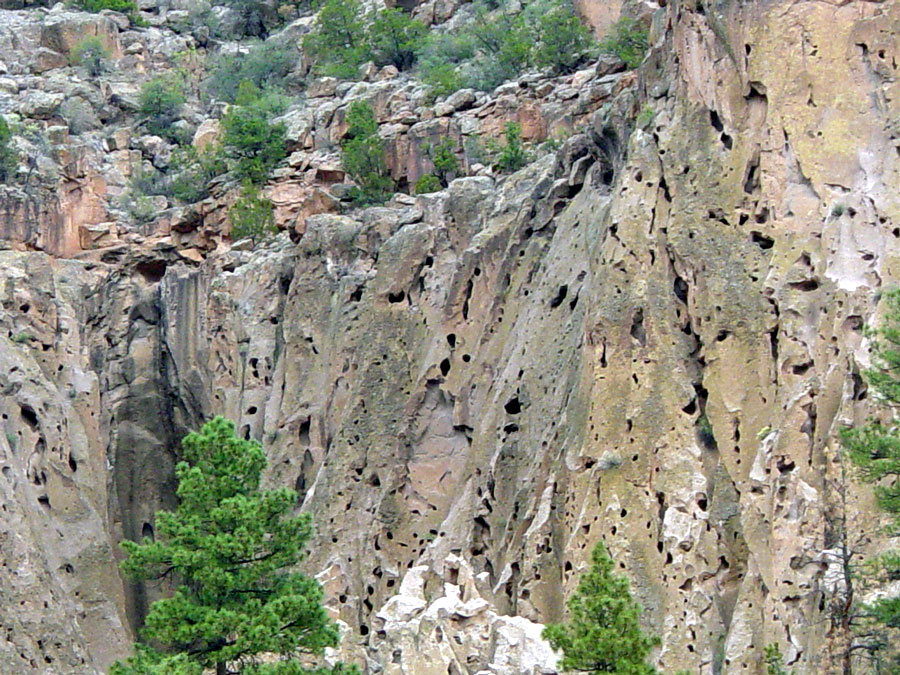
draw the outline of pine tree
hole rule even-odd
[[[582,578],[576,590],[567,602],[570,618],[569,623],[548,625],[543,632],[543,637],[548,640],[553,648],[563,652],[560,668],[566,671],[576,671],[599,675],[658,675],[658,671],[646,662],[649,652],[661,642],[658,637],[646,634],[639,625],[640,606],[630,593],[629,582],[624,576],[614,573],[614,563],[601,542],[593,550],[591,568]]]
[[[176,466],[178,506],[174,512],[161,511],[156,514],[157,539],[146,538],[140,543],[126,541],[121,544],[129,556],[121,565],[127,575],[138,580],[174,578],[180,583],[173,596],[153,602],[146,620],[141,644],[133,657],[112,667],[111,675],[201,675],[205,668],[215,669],[216,675],[299,675],[309,673],[336,675],[355,673],[357,669],[340,667],[312,670],[305,667],[309,659],[338,644],[338,631],[322,607],[322,591],[317,581],[295,571],[313,530],[309,515],[291,516],[298,497],[292,489],[259,490],[260,476],[267,462],[261,444],[236,437],[234,423],[218,416],[182,441],[184,460]],[[266,663],[258,657],[267,653]]]
[[[876,395],[876,399],[886,408],[888,421],[870,420],[865,424],[842,432],[841,439],[848,455],[864,481],[875,484],[874,490],[877,504],[893,518],[890,535],[900,535],[900,428],[896,414],[900,399],[900,290],[893,290],[883,296],[886,308],[883,326],[868,332],[871,339],[872,367],[864,372],[865,379]],[[884,597],[862,608],[863,623],[869,622],[867,634],[860,644],[878,662],[888,661],[900,672],[900,659],[894,653],[893,640],[887,638],[883,629],[900,629],[900,597]],[[880,557],[877,562],[883,580],[894,581],[900,578],[900,551],[895,551]],[[870,583],[875,580],[870,572],[865,580]]]

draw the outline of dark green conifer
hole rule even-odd
[[[658,675],[658,671],[646,662],[651,650],[660,643],[659,637],[646,634],[639,625],[640,606],[630,593],[629,582],[625,577],[614,572],[614,563],[601,542],[593,550],[591,567],[581,579],[577,589],[567,602],[570,617],[568,623],[547,625],[543,634],[553,648],[564,653],[559,667],[564,671],[575,671],[597,675]]]
[[[299,675],[309,673],[336,675],[354,673],[356,668],[309,669],[306,661],[338,643],[337,627],[325,614],[319,582],[296,571],[313,529],[309,515],[292,516],[298,495],[291,489],[260,490],[260,476],[267,462],[261,444],[237,437],[233,423],[219,416],[183,439],[183,461],[176,466],[178,506],[174,512],[161,511],[156,514],[156,538],[121,544],[129,556],[122,564],[123,572],[137,580],[175,578],[179,586],[173,596],[154,602],[146,619],[143,638],[134,657],[114,665],[110,675],[200,675],[204,668],[214,669],[217,675]],[[262,654],[275,655],[276,661],[260,660]]]

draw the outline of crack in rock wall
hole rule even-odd
[[[762,648],[775,641],[797,672],[833,672],[846,637],[829,625],[840,469],[834,432],[868,410],[859,370],[867,364],[861,326],[875,317],[877,290],[895,283],[899,232],[897,204],[896,3],[674,3],[654,14],[653,47],[635,86],[620,93],[557,152],[500,183],[488,177],[459,178],[445,191],[347,215],[311,215],[297,244],[283,236],[253,252],[229,250],[192,265],[167,248],[128,254],[119,249],[97,263],[57,260],[37,252],[0,252],[4,259],[2,478],[3,606],[22,610],[0,614],[0,666],[53,672],[103,667],[126,649],[130,628],[161,588],[123,587],[114,568],[114,541],[152,533],[154,511],[172,501],[176,438],[211,414],[224,414],[270,449],[269,485],[294,485],[319,528],[308,566],[320,571],[330,611],[345,624],[344,654],[385,673],[552,673],[555,661],[537,637],[542,623],[558,620],[596,541],[604,539],[645,608],[645,625],[663,635],[659,666],[701,673],[762,672]],[[872,507],[864,489],[851,491],[851,523],[872,520]],[[644,108],[654,113],[641,127],[632,122]]]

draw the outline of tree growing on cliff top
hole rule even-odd
[[[659,637],[646,634],[639,625],[640,606],[630,593],[629,582],[625,577],[614,572],[614,563],[602,543],[598,543],[592,553],[592,566],[581,579],[577,589],[567,602],[570,616],[568,623],[547,625],[542,634],[555,650],[560,650],[564,653],[560,665],[562,670],[589,673],[593,675],[658,675],[658,671],[646,662],[651,650],[660,643]]]
[[[218,416],[182,442],[184,460],[176,466],[178,506],[174,512],[161,511],[156,514],[157,539],[121,543],[129,557],[122,563],[123,572],[136,580],[176,579],[179,584],[174,596],[154,602],[146,619],[142,644],[133,657],[114,665],[110,675],[201,675],[206,668],[213,669],[217,675],[303,675],[349,675],[357,669],[344,667],[309,669],[306,662],[338,644],[338,630],[321,605],[322,593],[317,581],[295,571],[312,531],[309,515],[290,516],[298,500],[295,492],[286,488],[264,491],[258,488],[266,460],[261,444],[236,437],[234,424]],[[271,655],[264,663],[259,657],[263,654]]]
[[[389,174],[385,160],[384,143],[380,136],[374,110],[370,104],[364,101],[354,101],[350,106],[347,113],[348,132],[347,137],[342,143],[342,164],[357,185],[352,198],[359,204],[384,203],[393,193],[394,184]]]
[[[841,439],[849,457],[858,470],[862,480],[875,485],[874,490],[877,504],[893,518],[889,533],[893,536],[900,535],[900,426],[897,413],[900,402],[900,290],[893,290],[883,295],[886,308],[883,326],[869,332],[871,339],[872,367],[864,372],[865,379],[887,412],[887,422],[871,418],[866,424],[842,431]],[[887,631],[892,633],[900,627],[900,597],[883,597],[861,608],[858,624],[865,634],[858,641],[856,647],[869,653],[877,663],[890,662],[891,672],[900,672],[900,657],[893,646],[895,641],[887,638]],[[871,582],[878,576],[884,582],[900,580],[900,551],[893,551],[876,559],[875,573],[869,573],[864,581]]]

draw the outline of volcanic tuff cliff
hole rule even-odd
[[[231,249],[221,229],[222,194],[199,214],[169,208],[150,226],[121,222],[112,203],[136,163],[155,157],[152,143],[128,137],[130,73],[148,73],[191,44],[164,24],[136,32],[118,15],[96,17],[62,10],[0,11],[0,112],[17,112],[53,146],[22,139],[37,180],[0,191],[2,205],[0,397],[0,672],[96,673],[127,652],[133,625],[158,590],[124,584],[116,572],[117,540],[152,533],[154,511],[172,503],[177,439],[212,414],[225,414],[270,450],[269,483],[295,486],[319,525],[308,568],[320,573],[333,612],[347,624],[343,653],[385,673],[552,672],[553,657],[539,640],[540,623],[557,620],[595,541],[604,539],[647,610],[644,622],[663,637],[659,666],[701,673],[760,673],[763,646],[777,642],[797,673],[833,672],[846,637],[831,623],[842,490],[835,431],[870,410],[859,372],[868,362],[861,326],[877,318],[879,290],[897,283],[900,221],[897,65],[900,2],[709,2],[678,1],[630,8],[652,16],[651,52],[635,76],[606,63],[550,83],[532,75],[489,96],[468,94],[422,113],[416,86],[389,72],[351,89],[326,80],[290,113],[295,154],[269,187],[286,233],[252,251]],[[518,115],[535,141],[561,126],[577,132],[558,149],[507,179],[480,175],[455,180],[445,191],[337,216],[328,186],[341,178],[333,153],[346,104],[357,97],[375,101],[397,179],[416,179],[422,140],[443,133],[465,135]],[[98,83],[78,81],[58,58],[85,32],[103,35],[119,59],[116,74]],[[850,485],[849,514],[854,531],[875,532],[868,488]],[[78,131],[61,108],[81,100]]]

